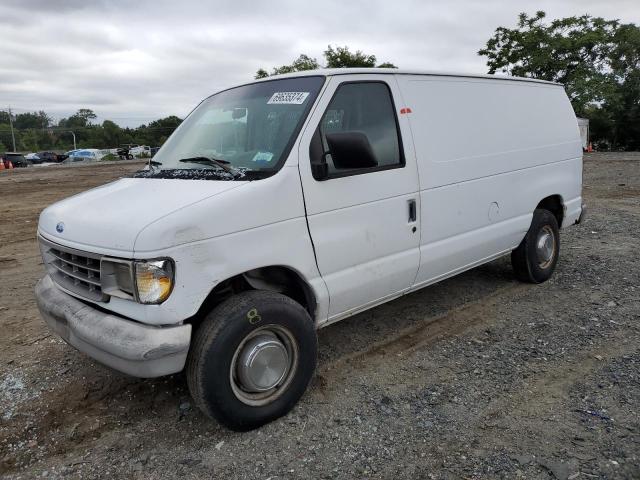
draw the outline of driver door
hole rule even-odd
[[[419,184],[416,163],[406,115],[399,115],[402,104],[395,76],[386,75],[339,75],[331,77],[323,95],[313,113],[300,142],[299,163],[309,229],[315,250],[319,270],[328,288],[330,300],[328,321],[333,321],[387,300],[408,290],[414,282],[420,261]],[[347,144],[338,157],[339,138],[357,139],[360,146]],[[362,155],[362,143],[375,160],[365,162],[371,155]],[[330,143],[335,150],[334,156],[330,152]],[[318,169],[318,163],[327,164]]]

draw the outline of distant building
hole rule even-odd
[[[580,132],[583,150],[587,150],[589,142],[589,119],[583,118],[578,117],[577,120]]]

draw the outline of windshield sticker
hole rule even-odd
[[[305,100],[309,94],[309,92],[275,92],[268,101],[267,104],[302,104]]]
[[[273,157],[273,153],[269,152],[262,152],[258,151],[253,158],[252,161],[255,162],[267,163],[270,162]]]

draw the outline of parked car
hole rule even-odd
[[[61,155],[54,152],[48,151],[42,151],[44,152],[39,152],[37,155],[41,162],[45,162],[58,163],[62,161],[63,159],[67,157],[65,155]]]
[[[32,165],[31,161],[26,159],[24,155],[20,153],[14,152],[7,152],[2,155],[2,159],[5,164],[5,168],[9,167],[8,166],[8,162],[11,162],[14,168],[23,168]]]
[[[116,151],[118,156],[122,159],[132,159],[136,157],[151,157],[151,147],[143,145],[133,144],[122,144]]]
[[[136,377],[154,377],[186,370],[187,383],[196,404],[209,416],[236,430],[249,430],[287,413],[301,397],[314,374],[317,350],[317,329],[508,254],[518,279],[535,284],[551,278],[559,258],[560,229],[582,221],[582,148],[575,115],[562,85],[538,80],[480,75],[447,75],[385,69],[337,69],[290,74],[227,89],[204,100],[173,133],[145,171],[58,202],[41,213],[38,232],[46,273],[36,286],[37,305],[50,328],[75,347],[107,365]]]
[[[57,163],[62,161],[67,155],[61,155],[54,152],[46,151],[42,151],[44,152],[32,153],[25,155],[26,159],[31,161],[35,165],[46,163]]]
[[[75,163],[77,160],[69,160],[79,158],[85,161],[97,161],[101,159],[104,155],[101,149],[79,149],[67,152],[68,157],[65,161],[65,163]]]
[[[147,158],[151,157],[151,147],[143,145],[142,146],[138,146],[130,148],[129,150],[129,154],[133,155],[135,157],[147,157]]]

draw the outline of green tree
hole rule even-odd
[[[355,52],[350,52],[348,45],[343,47],[339,46],[334,48],[330,44],[323,54],[325,61],[325,67],[321,66],[316,59],[304,54],[301,55],[289,65],[284,65],[274,68],[270,75],[265,69],[261,68],[256,72],[255,78],[262,78],[274,75],[323,68],[375,68],[377,59],[375,55],[368,55],[359,50]],[[398,68],[388,61],[376,66],[382,68]]]
[[[67,128],[82,128],[87,127],[91,125],[91,121],[98,117],[96,115],[91,109],[79,109],[76,113],[68,118],[59,120],[59,126]]]
[[[15,138],[16,148],[18,151],[27,150],[35,150],[48,148],[51,144],[51,138],[48,130],[52,122],[51,117],[44,111],[28,112],[11,115],[13,118],[13,127]],[[9,122],[9,113],[1,110],[0,115],[0,141],[5,145],[10,145],[13,149],[13,139],[11,135],[11,126]]]
[[[372,68],[376,66],[376,55],[367,55],[358,49],[355,53],[350,52],[348,46],[341,47],[339,46],[334,49],[330,44],[324,52],[324,56],[326,60],[326,68]]]
[[[316,59],[308,56],[302,53],[291,65],[285,65],[274,69],[273,74],[283,74],[300,71],[311,70],[320,68],[320,67]]]
[[[15,115],[14,122],[14,128],[19,129],[45,129],[51,125],[51,117],[43,111],[33,112],[22,113]]]
[[[613,39],[610,57],[611,67],[611,75],[615,78],[612,100],[602,105],[592,106],[596,110],[609,111],[614,121],[613,127],[610,132],[611,142],[614,146],[624,146],[631,150],[640,150],[640,27],[633,24],[623,24],[618,27]]]
[[[153,146],[157,146],[162,145],[168,136],[179,126],[182,121],[179,117],[174,116],[170,116],[150,122],[148,125],[142,125],[133,131],[131,132],[135,143],[143,144]]]
[[[318,69],[320,66],[316,59],[303,54],[302,54],[289,65],[282,65],[282,66],[273,68],[271,75],[276,75],[308,70]],[[261,68],[256,72],[255,79],[264,78],[270,75],[267,71]]]
[[[97,116],[91,109],[79,109],[74,116],[81,119],[85,122],[85,125],[89,125],[92,119],[93,120],[98,117]]]
[[[43,111],[20,114],[14,117],[14,131],[16,139],[16,147],[17,151],[70,150],[73,146],[73,137],[70,132],[75,133],[78,148],[113,148],[125,143],[135,143],[153,146],[160,146],[183,120],[175,116],[170,116],[153,121],[146,125],[142,125],[136,128],[122,128],[111,120],[106,120],[99,124],[91,123],[98,116],[90,109],[80,109],[74,115],[60,120],[57,125],[52,125],[51,117]],[[0,110],[0,150],[5,150],[7,145],[12,145],[11,132],[8,113]]]
[[[121,128],[114,122],[110,120],[105,120],[102,124],[102,132],[103,145],[107,146],[116,147],[121,144]]]
[[[40,144],[38,135],[34,129],[29,129],[22,132],[16,140],[18,145],[16,145],[19,150],[38,151],[40,150]]]
[[[640,100],[640,29],[637,25],[585,15],[553,20],[545,24],[545,12],[539,11],[534,15],[520,14],[516,28],[499,27],[478,54],[487,57],[487,65],[491,74],[498,72],[558,82],[564,85],[577,115],[590,117],[592,137],[597,140],[605,141],[615,148],[639,148]]]
[[[10,124],[9,123],[7,115],[6,122],[4,122],[2,117],[0,114],[0,142],[5,146],[0,153],[2,153],[9,148],[12,148],[12,141]]]
[[[174,115],[166,117],[150,122],[148,128],[159,129],[174,129],[178,127],[182,123],[182,119]]]

